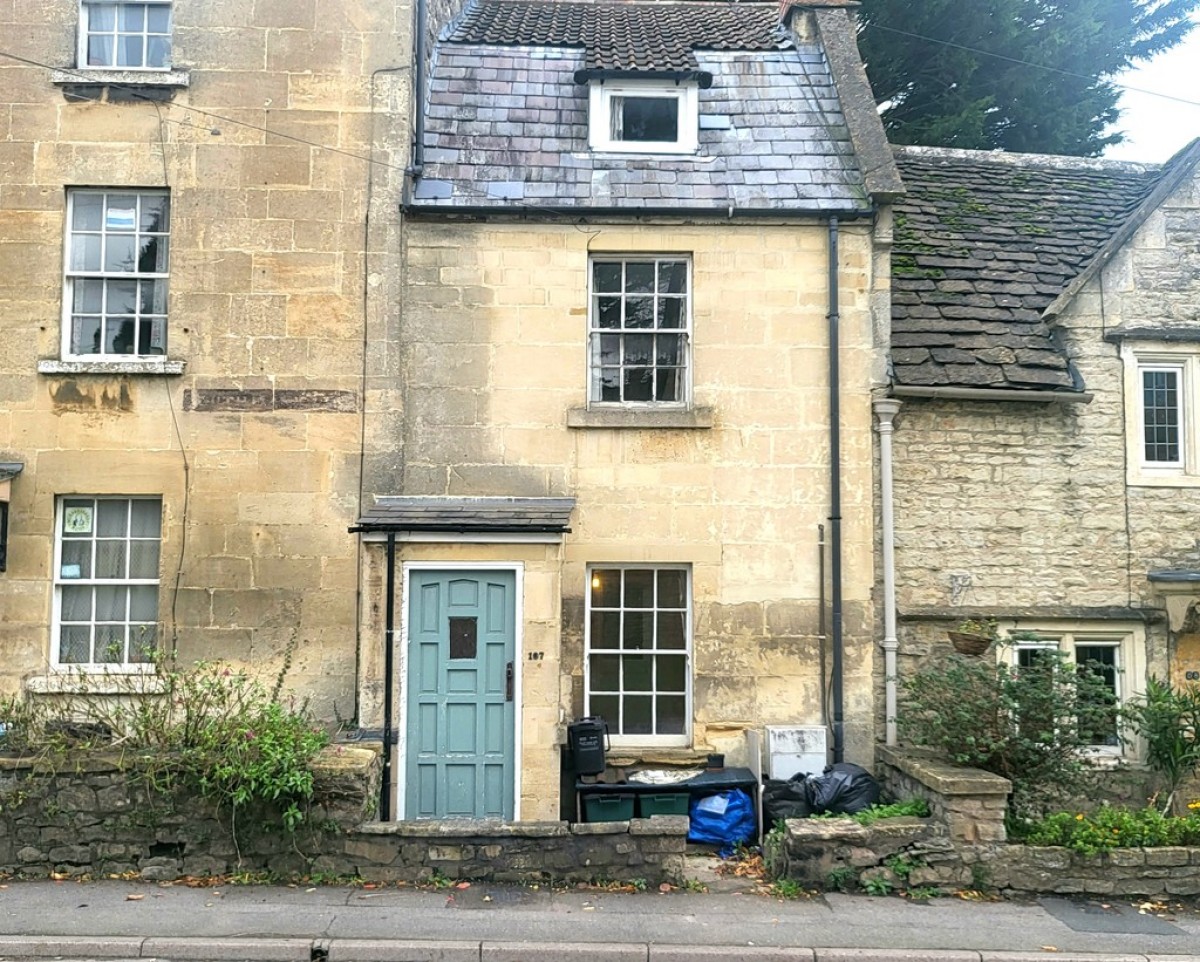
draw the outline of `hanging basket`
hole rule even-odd
[[[948,636],[955,650],[961,654],[973,656],[982,656],[990,647],[993,640],[990,636],[973,634],[956,631],[947,631]]]

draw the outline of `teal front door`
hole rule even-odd
[[[406,819],[485,818],[514,818],[515,704],[515,574],[512,570],[478,571],[415,570],[410,573],[407,655]]]

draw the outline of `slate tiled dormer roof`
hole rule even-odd
[[[480,3],[471,9],[451,36],[452,42],[492,45],[549,45],[584,49],[585,69],[655,73],[691,72],[700,69],[693,50],[762,51],[786,49],[791,45],[778,18],[778,6],[749,3],[738,5],[717,2],[665,3],[554,3],[511,0],[507,2]]]
[[[871,202],[862,169],[879,167],[859,163],[831,62],[818,40],[803,41],[779,24],[780,4],[720,0],[474,0],[459,21],[444,31],[435,48],[427,101],[422,170],[410,194],[410,210],[479,210],[523,214],[538,208],[550,212],[615,211],[804,212],[870,210]],[[598,75],[688,78],[699,83],[699,148],[695,154],[603,153],[589,150],[589,85]],[[816,0],[813,6],[839,6],[841,0]],[[844,19],[844,10],[825,10]]]
[[[908,192],[895,205],[895,239],[892,256],[892,354],[894,382],[903,394],[905,388],[963,387],[1020,391],[1082,391],[1043,314],[1118,232],[1157,183],[1161,170],[1156,166],[1072,158],[906,147],[895,149],[896,161]]]

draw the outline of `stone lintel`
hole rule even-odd
[[[184,410],[207,412],[260,412],[280,410],[307,411],[326,411],[352,413],[358,410],[358,399],[353,391],[313,389],[234,388],[200,388],[185,390],[184,395]]]
[[[1088,620],[1137,621],[1148,623],[1158,623],[1164,619],[1165,613],[1162,609],[1113,606],[1065,606],[1022,606],[1018,608],[993,606],[987,607],[954,606],[946,607],[913,607],[899,612],[899,619],[904,622],[950,622],[957,623],[967,618],[983,620],[989,618],[1000,620],[1042,621],[1057,620],[1082,621]]]

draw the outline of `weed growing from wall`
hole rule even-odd
[[[312,759],[329,741],[327,733],[314,723],[306,703],[298,703],[283,694],[283,683],[295,645],[294,639],[271,686],[240,669],[215,661],[182,668],[162,660],[154,674],[132,675],[113,672],[79,673],[69,693],[49,697],[0,699],[0,751],[29,758],[58,772],[88,751],[120,752],[130,772],[144,781],[150,795],[166,805],[179,792],[199,794],[229,814],[236,838],[238,816],[254,806],[277,812],[279,826],[292,833],[304,821],[306,804],[313,795]]]

